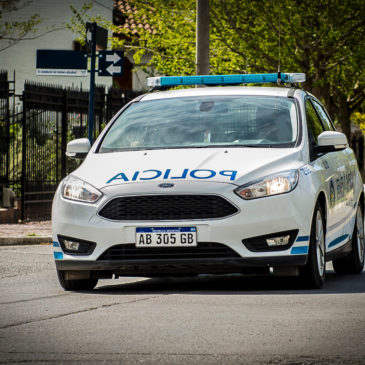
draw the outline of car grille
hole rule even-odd
[[[240,258],[240,255],[227,246],[217,243],[200,243],[195,247],[186,247],[140,248],[136,248],[134,244],[117,245],[110,248],[101,255],[97,260],[149,260],[153,259],[157,260],[162,259],[194,259],[229,258]]]
[[[99,211],[99,216],[112,220],[135,221],[144,220],[142,221],[155,220],[187,220],[208,219],[221,218],[229,216],[237,212],[239,210],[223,198],[215,195],[149,195],[145,196],[119,197],[110,201]]]

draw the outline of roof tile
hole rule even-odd
[[[153,32],[153,29],[150,24],[148,24],[146,15],[143,18],[143,22],[141,22],[135,18],[133,13],[137,12],[136,11],[136,7],[132,7],[128,0],[114,0],[114,17],[113,22],[121,28],[131,31],[132,34],[138,35],[138,29],[144,29],[150,32]]]

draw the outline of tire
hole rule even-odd
[[[364,223],[362,210],[359,204],[356,213],[355,223],[352,238],[352,250],[350,255],[339,259],[333,260],[333,265],[334,271],[338,274],[358,274],[362,272],[364,267],[365,248],[364,243]]]
[[[59,282],[62,288],[66,291],[85,291],[94,289],[97,284],[98,280],[99,279],[86,279],[66,280],[65,278],[64,271],[61,271],[57,270],[57,274]]]
[[[319,203],[317,203],[314,212],[312,222],[310,238],[308,257],[306,265],[301,268],[301,278],[305,286],[317,289],[321,288],[325,281],[326,271],[326,262],[325,258],[326,254],[325,249],[325,234],[323,213]]]

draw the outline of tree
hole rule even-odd
[[[279,66],[281,70],[289,72],[304,72],[308,76],[304,87],[322,100],[333,118],[339,120],[343,131],[350,137],[350,117],[365,100],[365,0],[210,0],[211,19],[210,34],[210,69],[213,74],[229,73],[276,72]],[[131,10],[123,15],[126,21],[131,19],[138,29],[114,27],[113,46],[133,52],[136,65],[144,69],[150,74],[176,75],[181,74],[192,75],[195,71],[195,0],[188,0],[183,2],[176,0],[127,0]],[[150,58],[147,64],[140,62],[147,54]]]
[[[0,40],[6,40],[7,44],[0,48],[0,52],[18,43],[19,41],[29,39],[34,39],[34,37],[28,38],[28,36],[37,32],[37,25],[41,22],[41,18],[36,14],[30,16],[27,20],[23,21],[10,21],[6,20],[9,13],[16,11],[24,7],[30,3],[30,1],[24,2],[20,0],[2,0],[0,4]]]
[[[342,130],[350,137],[350,116],[361,104],[365,99],[365,75],[364,71],[365,61],[364,55],[365,49],[365,4],[363,0],[351,0],[345,1],[329,0],[282,0],[276,4],[269,0],[251,1],[215,0],[212,10],[215,14],[212,18],[213,26],[220,39],[233,54],[240,54],[245,57],[249,69],[255,71],[264,70],[273,72],[279,63],[283,70],[301,71],[307,74],[306,88],[320,98],[326,105],[331,115],[340,121]],[[246,66],[241,61],[241,67]]]

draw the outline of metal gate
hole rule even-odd
[[[19,107],[16,102],[14,91],[9,85],[15,82],[8,80],[8,73],[5,71],[0,71],[0,206],[2,206],[3,198],[2,200],[3,188],[7,188],[11,187],[20,197],[21,157],[21,139],[22,115],[19,111]]]
[[[23,122],[22,145],[22,179],[21,183],[22,189],[21,193],[22,219],[49,219],[51,211],[51,205],[54,193],[60,180],[77,167],[78,161],[67,159],[65,154],[67,142],[76,138],[86,137],[88,118],[87,120],[89,92],[76,89],[68,89],[47,85],[38,84],[34,83],[25,83],[23,94]],[[99,134],[104,118],[104,104],[105,94],[104,87],[97,87],[95,91],[95,109],[94,138]]]
[[[9,168],[9,105],[9,91],[8,76],[6,71],[0,71],[0,185],[8,184]]]

